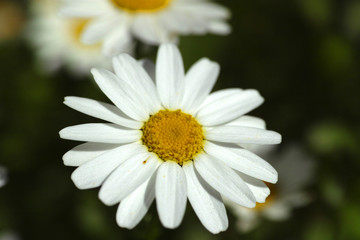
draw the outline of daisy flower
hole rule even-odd
[[[240,231],[245,232],[251,231],[258,226],[263,218],[273,221],[282,221],[290,218],[292,209],[303,206],[309,203],[311,199],[310,195],[303,189],[312,181],[315,168],[314,163],[309,156],[308,157],[298,145],[292,145],[287,147],[282,154],[270,154],[268,153],[270,161],[279,173],[279,181],[276,185],[268,184],[271,192],[265,203],[258,204],[255,208],[251,209],[245,208],[230,201],[225,201],[234,214],[238,219],[237,226]]]
[[[201,59],[193,65],[185,75],[181,54],[175,45],[165,44],[159,48],[156,66],[148,61],[138,62],[125,53],[112,59],[115,73],[102,69],[93,69],[92,73],[98,86],[115,105],[79,97],[65,97],[65,104],[74,109],[94,117],[110,122],[106,123],[85,124],[68,127],[60,131],[60,138],[88,142],[74,148],[65,154],[63,158],[65,166],[78,166],[71,177],[76,186],[82,190],[101,186],[99,193],[100,200],[107,205],[119,204],[116,218],[119,226],[131,229],[142,219],[155,198],[159,216],[163,225],[168,228],[176,228],[181,223],[188,199],[201,222],[212,234],[227,230],[228,221],[221,195],[245,207],[255,207],[255,202],[263,202],[270,191],[262,181],[277,182],[277,172],[269,163],[252,153],[236,145],[244,143],[255,144],[279,144],[282,138],[278,133],[250,126],[262,121],[256,117],[242,116],[260,105],[264,101],[256,90],[228,89],[209,94],[219,74],[219,65],[205,58]]]
[[[77,75],[85,75],[89,74],[92,67],[107,67],[111,65],[111,61],[101,55],[101,45],[86,45],[80,41],[81,32],[89,21],[89,19],[64,19],[58,16],[59,0],[31,0],[31,10],[32,16],[26,34],[28,39],[36,49],[36,53],[38,56],[42,67],[49,71],[53,71],[63,66],[64,66],[73,73]]]
[[[91,19],[85,28],[82,34],[82,41],[87,44],[93,44],[103,40],[103,53],[107,56],[114,56],[126,50],[134,37],[143,42],[150,45],[158,45],[162,43],[176,41],[178,35],[200,34],[211,33],[224,35],[230,33],[230,28],[228,24],[224,22],[230,15],[229,11],[223,7],[207,1],[191,0],[116,0],[63,0],[64,4],[60,11],[60,15],[68,17]]]

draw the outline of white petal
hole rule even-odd
[[[276,183],[278,179],[278,175],[276,170],[267,162],[261,158],[254,154],[244,149],[238,148],[223,147],[216,144],[210,142],[206,142],[204,149],[206,153],[212,156],[221,161],[230,167],[236,170],[255,178],[263,180],[272,183]]]
[[[151,60],[145,59],[143,59],[139,61],[140,64],[145,70],[151,78],[154,83],[156,80],[155,74],[156,68],[155,70],[155,65]]]
[[[243,179],[250,189],[254,195],[256,200],[256,202],[263,203],[264,203],[266,199],[269,195],[270,194],[270,190],[265,183],[260,180],[257,179],[244,174],[239,172],[237,172],[242,179]]]
[[[254,109],[263,103],[264,100],[256,90],[245,90],[234,94],[223,94],[222,98],[207,104],[204,103],[202,108],[198,111],[197,118],[203,126],[212,126],[222,124],[236,119]]]
[[[134,98],[134,90],[125,82],[118,79],[116,75],[106,70],[102,69],[92,69],[91,71],[93,75],[96,82],[100,88],[111,101],[120,109],[126,114],[132,118],[140,121],[144,121],[148,119],[150,111],[140,104],[139,100]]]
[[[231,26],[228,24],[224,22],[220,21],[212,21],[211,23],[210,21],[208,28],[211,33],[221,35],[227,35],[231,33]]]
[[[107,121],[126,127],[136,129],[140,129],[143,123],[129,119],[120,109],[110,104],[98,101],[85,98],[77,97],[65,97],[64,104],[78,111],[91,116]]]
[[[136,60],[127,54],[122,54],[113,58],[113,64],[116,75],[122,80],[129,84],[133,89],[136,89],[138,96],[143,98],[145,103],[147,107],[151,109],[151,114],[155,114],[161,108],[161,104],[154,83],[146,72]]]
[[[215,83],[220,71],[220,68],[218,64],[207,59],[203,58],[193,65],[187,73],[185,79],[185,91],[183,100],[181,108],[190,113],[194,113],[209,94]]]
[[[255,200],[254,196],[247,185],[245,183],[234,171],[224,164],[222,164],[218,161],[213,159],[209,156],[205,154],[199,154],[194,161],[196,169],[206,182],[216,190],[233,201],[243,206],[250,207],[250,208],[255,207]]]
[[[108,151],[92,160],[87,162],[79,167],[72,173],[71,178],[76,186],[80,189],[84,189],[95,188],[101,185],[103,182],[110,174],[113,170],[126,160],[136,154],[139,149],[140,148],[138,144],[127,144],[114,149]]]
[[[165,44],[160,46],[158,53],[156,68],[156,82],[159,95],[163,105],[167,108],[171,110],[175,110],[179,107],[183,97],[185,81],[184,76],[184,70],[182,58],[180,53],[178,49],[175,45],[169,44]]]
[[[97,123],[92,124],[83,124],[69,127],[62,129],[59,133],[61,138],[70,140],[83,141],[95,142],[104,143],[113,143],[118,144],[134,142],[140,139],[143,133],[139,130],[125,130],[117,125],[113,124]]]
[[[241,143],[258,144],[279,144],[281,141],[281,136],[279,133],[272,131],[255,128],[235,126],[218,126],[220,127],[209,128],[205,128],[206,135],[206,139],[221,142],[231,143],[235,143],[239,144]]]
[[[206,1],[201,1],[195,2],[192,0],[191,4],[183,2],[181,5],[179,0],[178,4],[179,3],[177,7],[176,8],[182,11],[185,11],[193,15],[200,15],[205,18],[216,19],[225,19],[230,17],[231,13],[228,9],[218,4]]]
[[[144,15],[137,15],[134,19],[132,25],[132,29],[133,33],[137,38],[150,45],[158,45],[162,43],[166,43],[169,42],[169,34],[167,33],[165,28],[159,23],[158,19],[152,16],[153,15],[148,15],[142,14]]]
[[[225,34],[229,32],[229,26],[223,21],[230,16],[230,11],[225,8],[215,4],[204,1],[187,1],[181,0],[179,1],[173,2],[173,7],[168,10],[170,11],[164,11],[160,16],[160,20],[168,30],[170,32],[174,32],[182,34],[204,34],[210,31],[219,34]],[[227,25],[227,28],[223,27]]]
[[[156,200],[157,208],[160,220],[163,225],[167,228],[175,228],[179,226],[183,218],[185,211],[187,198],[186,179],[185,175],[182,168],[176,162],[172,161],[167,161],[162,163],[157,172],[155,191],[156,191]]]
[[[198,110],[199,110],[211,104],[213,104],[217,102],[226,100],[226,99],[230,98],[235,95],[237,95],[245,91],[239,88],[230,88],[232,89],[228,89],[220,90],[216,91],[210,94],[201,105]]]
[[[162,14],[159,19],[161,19],[160,20],[164,26],[164,28],[168,29],[168,32],[175,32],[179,34],[185,35],[192,34],[205,34],[207,31],[207,26],[208,24],[206,19],[202,18],[197,15],[193,14],[194,15],[189,15],[181,11],[176,11],[178,10],[174,9],[171,11],[167,11]]]
[[[159,18],[164,25],[165,28],[170,32],[175,32],[182,35],[190,34],[192,30],[188,27],[192,25],[187,24],[192,21],[189,20],[191,19],[186,18],[185,16],[178,12],[172,11],[167,11],[162,14]]]
[[[125,52],[130,53],[133,51],[134,47],[133,39],[131,34],[129,31],[128,20],[124,20],[122,23],[117,26],[118,27],[105,36],[102,49],[102,53],[106,56],[108,57],[112,57]]]
[[[264,120],[263,119],[247,115],[245,115],[233,121],[226,124],[226,125],[233,126],[253,127],[254,128],[266,129],[266,124]],[[265,156],[265,154],[269,151],[275,147],[273,146],[268,146],[253,144],[237,144],[240,146],[260,156]]]
[[[130,229],[134,228],[141,220],[145,216],[155,197],[155,175],[147,180],[134,191],[122,200],[118,208],[116,216],[116,220],[119,226]]]
[[[65,3],[64,6],[60,8],[59,12],[60,16],[64,16],[82,18],[89,18],[99,16],[103,14],[108,10],[107,5],[103,4],[102,1],[94,1],[79,0],[75,1],[66,1],[66,5]]]
[[[118,24],[119,20],[118,18],[112,15],[108,16],[109,15],[105,15],[104,17],[95,19],[88,24],[84,30],[81,36],[81,40],[86,44],[93,44],[98,42],[104,38],[109,31]]]
[[[187,185],[187,189],[189,201],[201,222],[207,230],[214,234],[221,232],[226,230],[228,226],[228,220],[225,208],[221,198],[220,194],[208,185],[195,171],[193,163],[190,163],[182,165],[186,175]]]
[[[226,125],[233,126],[237,126],[250,127],[255,128],[266,129],[266,124],[264,120],[260,118],[247,115],[243,116],[242,116],[239,118],[226,124]]]
[[[109,144],[105,143],[96,143],[88,142],[90,143],[85,143],[77,146],[69,151],[65,153],[63,157],[64,165],[69,166],[79,166],[95,158],[108,151],[117,147],[119,147],[119,145]]]
[[[160,164],[160,160],[155,157],[144,150],[143,152],[139,152],[134,156],[129,159],[119,166],[106,180],[102,186],[99,193],[99,197],[102,202],[107,205],[111,205],[115,204],[123,199],[148,179],[149,179],[156,170],[159,164]]]

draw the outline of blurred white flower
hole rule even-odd
[[[199,34],[213,33],[222,35],[230,33],[230,26],[224,22],[230,15],[229,11],[225,8],[214,3],[204,0],[139,0],[135,1],[125,0],[63,0],[64,4],[60,11],[61,15],[76,18],[92,19],[85,28],[82,35],[82,42],[89,44],[94,44],[103,41],[103,53],[107,56],[114,56],[122,52],[126,51],[133,42],[133,37],[149,45],[158,45],[162,43],[175,42],[178,35]]]
[[[64,66],[74,74],[77,75],[88,75],[92,67],[109,67],[112,62],[101,54],[101,44],[93,45],[89,46],[82,43],[80,40],[81,33],[86,25],[89,21],[89,19],[72,20],[60,18],[58,15],[59,0],[31,0],[31,18],[26,32],[26,36],[31,43],[36,49],[36,53],[39,58],[39,62],[45,70],[52,71],[56,70],[62,66]]]
[[[88,99],[76,97],[65,97],[65,104],[74,109],[89,115],[112,123],[86,124],[68,127],[60,131],[61,138],[88,142],[74,148],[65,154],[63,158],[65,165],[79,167],[72,173],[72,179],[78,188],[87,189],[101,186],[98,198],[109,206],[120,202],[117,214],[117,221],[119,225],[130,229],[136,226],[146,213],[155,197],[160,220],[165,227],[172,228],[178,227],[183,218],[186,206],[187,198],[203,225],[213,234],[226,230],[228,226],[227,214],[220,194],[243,206],[254,207],[256,202],[263,202],[270,192],[263,181],[274,183],[277,181],[277,173],[273,167],[264,160],[249,151],[239,147],[235,144],[279,144],[282,137],[277,133],[252,126],[264,121],[257,118],[243,115],[261,105],[264,100],[256,90],[227,89],[209,94],[216,81],[220,69],[218,64],[205,58],[201,59],[185,74],[181,55],[176,46],[171,44],[164,44],[159,49],[156,66],[150,62],[142,62],[142,66],[126,53],[113,58],[115,73],[100,69],[92,69],[96,83],[116,106]]]
[[[8,180],[7,173],[7,169],[1,166],[0,167],[0,188],[4,186],[4,184],[5,186]]]
[[[285,220],[291,217],[291,212],[293,208],[304,206],[311,200],[311,198],[304,188],[312,181],[315,165],[312,159],[304,153],[300,146],[296,145],[291,145],[284,149],[284,150],[281,154],[269,152],[265,154],[279,174],[279,180],[276,185],[268,184],[271,192],[265,203],[261,203],[252,209],[245,208],[229,201],[225,201],[226,205],[230,208],[232,212],[238,219],[237,224],[238,229],[243,232],[250,231],[259,225],[262,219],[265,218],[274,221],[280,221]]]

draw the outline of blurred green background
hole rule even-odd
[[[295,209],[292,218],[283,222],[263,221],[257,229],[246,234],[239,233],[235,226],[235,219],[229,210],[229,230],[217,235],[210,234],[200,223],[189,204],[182,224],[177,230],[164,229],[159,222],[154,204],[142,222],[133,230],[120,229],[115,222],[116,207],[106,207],[97,197],[98,189],[80,191],[72,183],[70,175],[74,168],[63,166],[61,155],[79,143],[59,139],[58,131],[65,126],[98,121],[68,108],[62,102],[65,96],[80,96],[99,100],[108,101],[94,83],[91,77],[75,78],[64,69],[49,75],[37,67],[35,52],[23,37],[21,25],[18,31],[0,39],[0,118],[1,124],[0,147],[0,164],[8,169],[8,184],[0,189],[0,235],[10,231],[22,239],[228,239],[301,239],[318,240],[341,239],[360,239],[360,147],[360,0],[233,0],[231,1],[217,1],[232,10],[231,22],[233,33],[226,37],[209,35],[201,36],[181,37],[180,48],[187,68],[198,59],[205,56],[221,64],[221,73],[215,89],[238,87],[258,89],[265,99],[265,103],[250,114],[266,120],[268,128],[283,134],[283,143],[280,148],[295,142],[301,145],[317,162],[317,172],[309,189],[314,200],[305,207]],[[25,25],[28,18],[28,1],[9,0],[19,3]],[[147,52],[149,58],[155,59],[156,47]]]

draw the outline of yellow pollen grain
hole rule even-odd
[[[174,111],[162,110],[151,116],[147,122],[142,127],[143,134],[142,139],[143,144],[147,147],[150,152],[153,152],[159,156],[164,161],[170,160],[175,161],[182,166],[184,162],[193,160],[194,156],[202,150],[204,138],[202,127],[191,115],[183,113],[181,110]]]
[[[110,0],[115,6],[121,9],[126,10],[132,12],[143,12],[156,11],[166,7],[168,4],[170,0]]]

